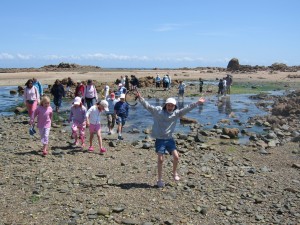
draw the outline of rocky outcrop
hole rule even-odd
[[[239,61],[237,58],[232,58],[229,62],[227,66],[227,70],[234,71],[235,71],[239,70],[240,66]]]

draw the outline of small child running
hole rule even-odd
[[[73,121],[72,128],[72,136],[74,139],[74,145],[77,146],[78,144],[78,136],[77,132],[79,132],[79,137],[81,141],[81,147],[84,148],[85,144],[85,138],[86,118],[86,114],[87,110],[86,110],[85,106],[83,106],[81,99],[81,97],[75,97],[73,104],[70,111],[69,122]]]
[[[30,125],[34,125],[34,121],[36,116],[37,118],[37,127],[39,128],[39,132],[41,137],[41,141],[43,145],[42,152],[42,153],[45,157],[48,153],[48,148],[49,136],[51,125],[51,124],[53,113],[52,107],[50,105],[50,98],[47,96],[43,96],[41,100],[40,104],[38,107],[34,112],[31,117],[30,121]]]
[[[106,100],[103,100],[99,101],[87,111],[86,116],[86,124],[88,128],[89,126],[90,136],[89,142],[90,144],[88,150],[89,152],[93,152],[94,151],[93,142],[94,133],[98,134],[97,135],[99,145],[100,149],[100,153],[102,153],[106,152],[106,150],[103,146],[102,141],[101,131],[100,114],[105,111],[108,111],[108,103]]]
[[[157,186],[160,188],[166,186],[162,179],[162,170],[164,158],[164,154],[168,153],[173,156],[173,167],[172,174],[175,181],[179,181],[180,178],[177,172],[177,167],[179,160],[179,155],[176,149],[176,144],[172,136],[176,126],[177,120],[185,114],[195,108],[199,105],[204,103],[206,99],[201,98],[196,102],[189,105],[179,110],[176,105],[176,100],[173,98],[168,98],[164,106],[153,106],[151,105],[141,97],[140,93],[138,93],[139,100],[145,109],[150,112],[153,117],[154,121],[152,128],[152,137],[156,138],[155,145],[156,151],[158,158],[157,166],[158,170],[158,177]]]

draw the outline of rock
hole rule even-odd
[[[227,70],[229,70],[234,71],[239,70],[240,66],[239,61],[237,58],[232,58],[229,62],[227,66]]]
[[[117,147],[117,141],[110,141],[109,144],[110,147]]]
[[[144,143],[142,147],[144,149],[150,149],[152,147],[151,144],[152,143]]]
[[[14,113],[18,114],[27,112],[27,108],[25,107],[16,107],[14,111]]]
[[[237,138],[239,133],[239,129],[237,128],[223,128],[222,133],[223,131],[223,135],[227,135],[231,138]]]
[[[110,209],[107,207],[101,207],[97,212],[98,215],[107,216],[105,215],[110,215]]]
[[[141,223],[133,219],[129,218],[126,219],[123,219],[122,222],[123,224],[132,225],[137,225]]]
[[[195,119],[189,118],[184,116],[180,118],[180,123],[182,124],[186,124],[197,123],[199,122]]]
[[[18,92],[15,90],[10,90],[10,94],[12,95],[16,95]]]
[[[291,166],[294,168],[300,169],[300,164],[295,163]]]

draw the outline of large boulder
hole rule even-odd
[[[237,58],[232,58],[229,62],[227,66],[227,70],[229,70],[234,71],[239,70],[240,66],[239,61]]]

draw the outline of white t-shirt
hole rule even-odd
[[[105,99],[108,97],[109,93],[109,87],[110,86],[106,85],[104,91]]]

